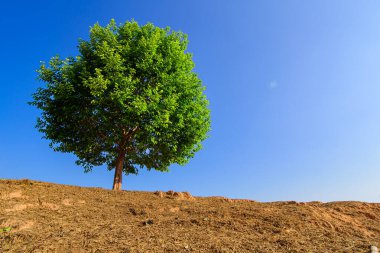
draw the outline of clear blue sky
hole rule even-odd
[[[90,26],[97,22],[104,25],[113,17],[118,23],[133,19],[142,24],[151,22],[160,27],[170,26],[189,35],[189,50],[193,53],[197,71],[204,83],[212,112],[212,131],[202,150],[184,167],[173,165],[169,173],[147,172],[124,178],[123,188],[129,190],[168,190],[189,191],[194,195],[204,196],[221,195],[236,198],[247,198],[263,201],[291,200],[310,201],[354,200],[380,202],[380,1],[321,0],[309,1],[230,1],[178,0],[146,1],[4,1],[0,2],[1,50],[0,70],[1,76],[0,123],[0,178],[24,178],[68,184],[111,188],[113,174],[103,167],[95,168],[92,173],[84,174],[82,168],[75,165],[73,155],[53,152],[34,127],[39,112],[26,104],[37,87],[43,85],[36,80],[36,70],[41,60],[46,61],[57,53],[62,57],[77,55],[77,38],[87,39]]]

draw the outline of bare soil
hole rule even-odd
[[[333,252],[368,252],[370,245],[380,246],[380,204],[357,202],[337,202],[325,203],[315,202],[301,203],[292,201],[264,203],[247,200],[233,200],[221,197],[192,197],[189,193],[169,192],[146,192],[124,191],[117,192],[98,188],[87,188],[25,180],[0,180],[0,252],[145,252]]]

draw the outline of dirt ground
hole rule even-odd
[[[210,197],[206,198],[192,197],[189,193],[169,192],[144,192],[124,191],[118,192],[97,188],[87,188],[39,182],[28,180],[0,180],[0,252],[118,252],[297,252],[368,252],[370,245],[380,246],[380,204],[356,202],[338,202],[324,203],[316,202],[300,203],[292,201],[284,202],[261,203],[247,200],[233,200],[221,197]]]

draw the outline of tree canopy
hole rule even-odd
[[[188,40],[186,34],[166,28],[159,28],[150,23],[142,26],[134,21],[118,25],[112,20],[107,26],[103,27],[97,24],[90,28],[89,40],[79,40],[79,56],[62,59],[57,56],[51,58],[48,64],[42,63],[38,71],[38,77],[47,85],[39,88],[33,95],[32,104],[41,110],[41,115],[38,119],[36,127],[50,142],[50,146],[56,151],[75,153],[78,159],[77,164],[83,166],[87,173],[95,166],[106,164],[109,170],[115,169],[114,189],[120,189],[122,172],[136,174],[141,169],[167,171],[171,163],[184,164],[188,162],[201,147],[201,142],[205,139],[210,128],[210,113],[202,82],[195,72],[192,56],[187,50]]]

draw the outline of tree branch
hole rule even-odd
[[[132,138],[135,132],[136,134],[137,130],[138,132],[139,126],[135,126],[132,130],[131,128],[127,133],[125,129],[123,129],[123,135],[121,143],[119,145],[119,150],[122,151],[126,150],[127,141],[128,143]]]

